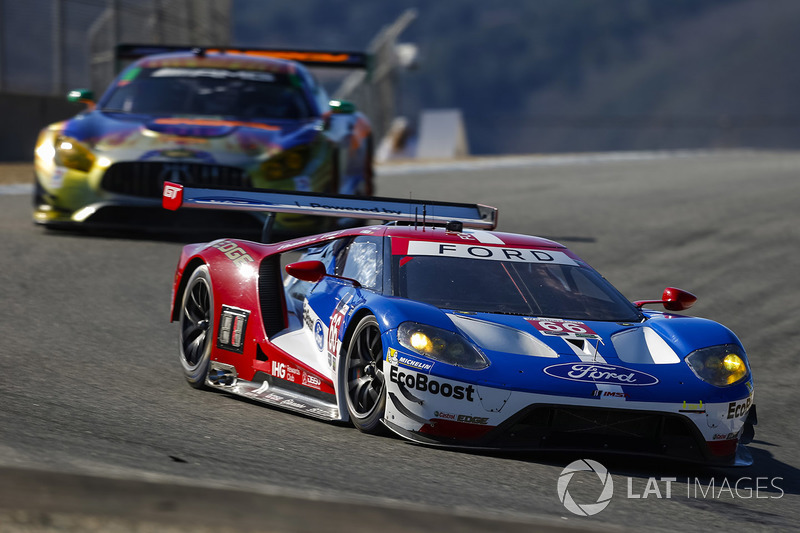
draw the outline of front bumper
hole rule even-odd
[[[389,429],[406,438],[424,444],[498,450],[544,450],[622,453],[709,464],[744,466],[748,463],[740,442],[752,401],[752,397],[724,403],[691,405],[685,403],[635,402],[619,397],[601,395],[591,398],[578,398],[509,390],[465,383],[417,372],[409,368],[392,365],[385,367],[387,376],[387,407],[384,422]]]

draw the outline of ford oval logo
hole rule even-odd
[[[549,375],[561,379],[597,384],[640,386],[656,385],[660,380],[649,374],[624,367],[601,363],[564,363],[545,367],[544,372]]]
[[[314,335],[317,347],[319,351],[323,351],[324,339],[324,333],[322,324],[320,320],[317,320],[314,327]]]

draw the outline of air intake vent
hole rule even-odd
[[[258,285],[260,307],[265,331],[268,338],[285,328],[283,308],[283,293],[280,272],[280,256],[274,255],[263,259],[260,266]]]
[[[234,167],[192,163],[143,162],[142,161],[117,163],[110,166],[104,175],[101,186],[104,190],[115,193],[141,197],[161,198],[164,181],[171,181],[183,184],[188,187],[205,187],[250,188],[252,184],[249,176],[241,169]]]

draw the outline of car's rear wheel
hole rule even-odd
[[[384,415],[386,403],[386,386],[383,368],[383,354],[380,330],[376,318],[369,315],[361,319],[356,326],[348,345],[343,367],[345,382],[347,409],[353,424],[362,432],[375,434],[383,432],[385,428],[381,422]]]
[[[180,359],[186,380],[191,386],[199,389],[207,387],[205,383],[209,368],[213,333],[213,295],[210,275],[207,266],[203,265],[197,268],[192,274],[187,284],[183,295],[180,319]]]

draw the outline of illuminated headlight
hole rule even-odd
[[[55,153],[55,160],[57,164],[65,167],[86,172],[90,170],[95,161],[95,156],[87,146],[76,139],[66,136],[61,135],[56,137],[54,145]]]
[[[489,362],[483,354],[472,344],[459,334],[438,328],[413,322],[403,322],[398,329],[398,342],[404,347],[428,358],[448,364],[474,370],[479,370],[489,366]]]
[[[746,361],[746,356],[740,347],[728,344],[696,350],[687,356],[685,360],[696,376],[702,380],[719,387],[733,385],[746,378],[749,370]]]

